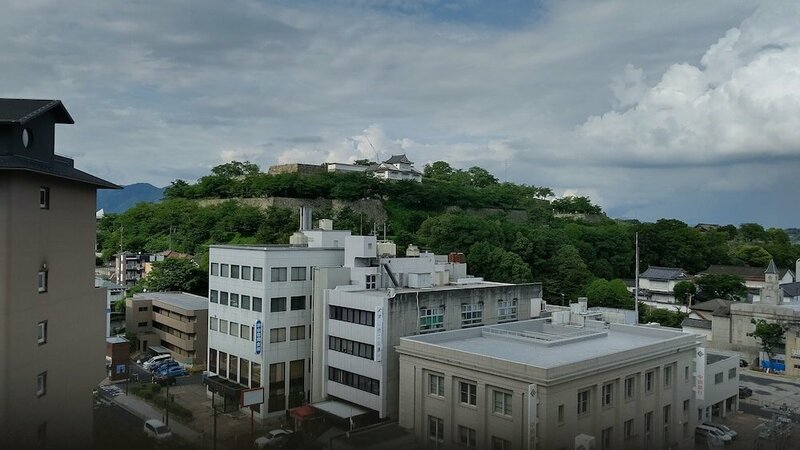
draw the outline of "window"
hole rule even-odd
[[[672,380],[672,366],[667,366],[665,367],[664,368],[664,387],[667,388],[671,386]]]
[[[149,321],[145,321],[143,322],[139,322],[138,325],[139,328],[148,327],[149,325]]]
[[[671,405],[665,405],[663,408],[664,431],[664,438],[665,442],[669,440],[669,428],[671,421]]]
[[[299,326],[294,326],[290,328],[290,340],[294,341],[297,340],[301,340],[305,339],[305,328],[304,324]]]
[[[380,381],[361,375],[350,372],[330,366],[328,371],[329,375],[329,380],[335,382],[349,386],[353,388],[367,392],[376,395],[380,395]]]
[[[50,191],[49,187],[40,187],[40,209],[49,209],[50,203]]]
[[[375,274],[367,274],[365,279],[366,289],[376,289],[377,285],[377,275]]]
[[[612,405],[613,401],[613,383],[609,383],[602,386],[602,398],[601,402],[603,407],[608,407]]]
[[[215,331],[219,330],[218,329],[218,319],[215,317],[211,317],[209,320],[209,326],[210,330]]]
[[[251,333],[249,325],[241,324],[240,336],[242,339],[251,340]]]
[[[715,384],[719,384],[723,382],[724,378],[724,374],[723,372],[719,372],[715,374]]]
[[[239,307],[239,295],[234,293],[231,293],[230,296],[230,306],[233,307]]]
[[[649,371],[645,373],[645,392],[647,393],[651,393],[653,392],[654,384],[654,371]]]
[[[209,352],[209,356],[208,365],[209,371],[213,373],[217,373],[217,350],[210,347]]]
[[[217,263],[211,263],[211,268],[210,268],[212,277],[213,276],[219,276],[219,264]]]
[[[625,399],[631,399],[635,398],[635,376],[630,376],[625,379],[624,385],[625,387]]]
[[[590,390],[586,389],[578,392],[577,397],[577,412],[578,416],[588,414],[589,410]]]
[[[463,446],[471,448],[476,448],[476,430],[474,429],[459,425],[458,429],[459,431],[459,443]]]
[[[219,301],[219,292],[216,290],[211,290],[210,293],[210,302],[213,303],[218,303]]]
[[[328,345],[330,350],[336,351],[372,360],[374,356],[374,347],[373,345],[333,336],[329,336],[329,341]]]
[[[444,397],[444,377],[440,375],[434,374],[429,374],[429,394],[440,397]]]
[[[41,293],[47,292],[48,286],[48,271],[46,270],[40,270],[38,273],[38,292]]]
[[[291,297],[291,304],[290,306],[292,311],[299,310],[303,310],[305,309],[306,297],[304,296],[295,296]]]
[[[232,354],[229,357],[229,364],[228,362],[229,372],[228,379],[238,383],[238,372],[239,366],[238,357]]]
[[[429,440],[442,443],[444,442],[444,430],[443,419],[436,417],[432,416],[428,416],[428,432]]]
[[[253,303],[252,306],[252,310],[256,312],[262,312],[262,299],[258,297],[253,297],[252,299]]]
[[[230,335],[235,337],[239,337],[240,325],[239,323],[231,321],[229,324],[229,331]]]
[[[374,325],[374,312],[370,311],[361,310],[338,306],[331,305],[329,308],[329,319],[338,320],[373,327]]]
[[[228,325],[228,321],[220,318],[219,323],[219,330],[221,333],[228,334],[229,329]]]
[[[690,400],[686,399],[688,400],[684,400],[683,405],[683,412],[684,416],[688,417],[689,408],[690,406]]]
[[[443,328],[444,311],[444,307],[422,307],[420,310],[420,331],[440,329]]]
[[[251,280],[251,267],[249,266],[243,266],[245,265],[241,266],[241,279],[246,280]]]
[[[601,430],[601,434],[600,447],[602,450],[607,450],[611,449],[612,439],[613,427],[609,427]]]
[[[225,277],[229,277],[229,264],[224,264],[224,263],[220,265],[220,276]]]
[[[241,295],[241,300],[240,307],[243,309],[249,310],[251,305],[250,296],[245,295]]]
[[[462,326],[468,326],[482,323],[482,319],[483,303],[477,303],[475,304],[461,304],[461,312]]]
[[[306,274],[306,267],[292,267],[291,270],[291,281],[304,281],[307,279]]]
[[[689,382],[689,366],[685,366],[684,371],[684,376],[685,382]]]
[[[283,282],[287,281],[287,267],[276,267],[271,269],[271,282]]]
[[[228,305],[229,295],[229,293],[227,292],[221,291],[220,294],[220,304],[223,305]]]
[[[252,361],[251,368],[251,387],[254,388],[261,387],[261,375],[260,364]]]
[[[37,396],[40,397],[44,396],[46,394],[47,376],[47,371],[40,373],[37,377]]]
[[[650,441],[652,436],[653,415],[652,411],[645,413],[644,420],[644,427],[645,441]]]
[[[148,307],[146,306],[142,306],[144,307],[139,307],[138,310],[139,312],[143,312],[148,310]]]
[[[512,442],[495,436],[492,436],[491,443],[491,450],[512,450]]]
[[[730,368],[728,372],[728,379],[732,379],[736,378],[736,368]]]
[[[274,328],[270,330],[270,343],[282,342],[286,341],[286,328]]]
[[[459,383],[460,387],[460,403],[475,406],[477,403],[477,386],[472,383],[462,381]]]
[[[286,379],[285,368],[286,363],[282,362],[269,365],[269,387],[267,404],[269,413],[285,409],[286,403],[286,395],[285,383]]]
[[[239,358],[240,364],[239,373],[239,377],[240,383],[245,386],[249,386],[249,366],[250,362],[246,359],[242,358]]]
[[[263,281],[263,268],[259,267],[253,267],[252,271],[252,280],[260,282]]]
[[[40,346],[47,342],[47,321],[38,322],[37,329],[37,342]]]
[[[510,393],[498,391],[494,391],[494,413],[510,416],[512,411],[512,403],[511,405],[512,397]]]
[[[623,430],[624,434],[624,439],[627,440],[631,439],[634,435],[634,421],[635,420],[631,419],[624,422]]]
[[[517,309],[518,299],[514,299],[510,300],[498,300],[497,309],[498,321],[513,320],[517,319]]]
[[[240,277],[240,266],[238,265],[231,265],[230,268],[230,277],[232,278],[239,279]]]
[[[228,375],[228,353],[220,351],[219,354],[219,370],[218,374],[226,379]]]
[[[281,312],[286,311],[286,297],[279,297],[275,298],[271,298],[270,312]]]

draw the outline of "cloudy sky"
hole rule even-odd
[[[265,167],[273,163],[343,161],[381,156],[404,152],[419,165],[445,159],[456,167],[483,166],[505,180],[552,187],[559,194],[588,195],[615,217],[733,223],[755,221],[771,226],[800,226],[800,16],[800,1],[762,2],[730,0],[454,1],[422,0],[232,1],[79,1],[29,0],[5,5],[0,20],[0,97],[61,98],[77,122],[58,130],[58,152],[74,157],[79,167],[119,183],[148,182],[162,186],[177,178],[193,180],[223,161],[248,159]]]

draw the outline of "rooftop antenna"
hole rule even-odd
[[[371,142],[368,135],[365,135],[365,137],[368,143],[372,149],[375,155],[377,160],[379,160],[375,162],[381,163],[381,158],[379,154]]]

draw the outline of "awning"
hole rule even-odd
[[[158,345],[151,345],[147,347],[149,348],[148,349],[158,354],[167,354],[171,353],[170,350],[165,347]]]
[[[348,419],[358,417],[358,416],[370,413],[370,411],[359,406],[344,402],[335,400],[322,401],[324,402],[315,403],[311,406],[321,411],[332,415],[342,419]]]
[[[208,386],[208,389],[212,392],[220,394],[236,400],[238,404],[241,395],[241,391],[246,388],[244,386],[221,377],[217,375],[213,375],[204,378],[203,383]]]
[[[295,419],[303,421],[311,418],[317,414],[317,410],[313,406],[309,405],[304,405],[299,407],[293,408],[289,410],[290,416]]]

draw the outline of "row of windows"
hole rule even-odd
[[[374,357],[374,347],[373,345],[337,337],[333,336],[329,336],[329,349],[335,351],[353,355],[372,360]]]
[[[445,310],[444,306],[430,307],[420,307],[420,313],[419,326],[421,331],[438,330],[444,328],[444,318]],[[483,324],[484,302],[466,303],[461,304],[461,326],[465,327]],[[497,300],[497,315],[498,321],[517,320],[518,299],[513,299],[509,300]]]
[[[229,334],[235,337],[239,337],[243,339],[253,341],[253,329],[249,325],[241,324],[231,321],[230,322],[224,319],[219,319],[216,317],[211,317],[209,320],[209,329],[213,331],[218,331],[224,334]]]
[[[453,441],[463,447],[470,448],[477,448],[477,433],[475,429],[466,426],[458,425],[458,433]],[[433,416],[428,416],[428,439],[436,443],[445,443],[444,434],[444,419]],[[512,442],[495,436],[491,436],[491,450],[512,450]]]
[[[251,297],[247,295],[241,295],[234,293],[229,293],[224,291],[210,290],[209,301],[212,303],[234,307],[257,312],[262,312],[262,299],[258,297]]]
[[[240,265],[221,263],[211,263],[210,268],[210,275],[215,276],[259,282],[263,282],[263,268]],[[270,271],[270,281],[274,282],[297,281],[306,281],[308,278],[308,267],[273,267]]]
[[[610,382],[602,385],[600,398],[601,406],[605,408],[614,406],[616,382]],[[625,377],[623,384],[623,393],[625,400],[634,400],[637,395],[637,390],[636,386],[638,378],[637,374]],[[591,388],[579,391],[578,396],[578,408],[577,413],[580,415],[586,414],[590,411],[589,400],[591,392]],[[650,394],[654,392],[656,388],[656,374],[659,369],[652,369],[644,372],[644,390],[645,394]],[[670,388],[673,384],[673,365],[668,365],[662,368],[662,381],[664,389]],[[688,383],[690,379],[689,366],[684,366],[684,382]]]
[[[289,327],[289,340],[292,341],[301,340],[305,339],[306,335],[306,328],[304,325],[302,325]],[[270,329],[270,343],[277,343],[286,341],[286,328],[282,327],[280,328],[274,328]]]
[[[380,394],[380,381],[365,376],[329,366],[329,380],[338,383],[342,384],[376,395]]]
[[[498,389],[491,389],[492,395],[492,409],[494,413],[507,416],[512,415],[512,394],[506,391]],[[477,393],[477,384],[469,381],[458,381],[458,396],[460,404],[470,406],[477,406],[478,402]],[[444,376],[439,374],[429,374],[428,379],[428,394],[441,398],[445,398]]]
[[[221,377],[249,387],[256,388],[261,386],[261,365],[256,362],[252,362],[246,359],[211,348],[209,348],[209,361],[208,363],[209,371],[216,374]]]
[[[368,326],[374,326],[374,312],[332,305],[329,305],[329,319],[338,320]]]

